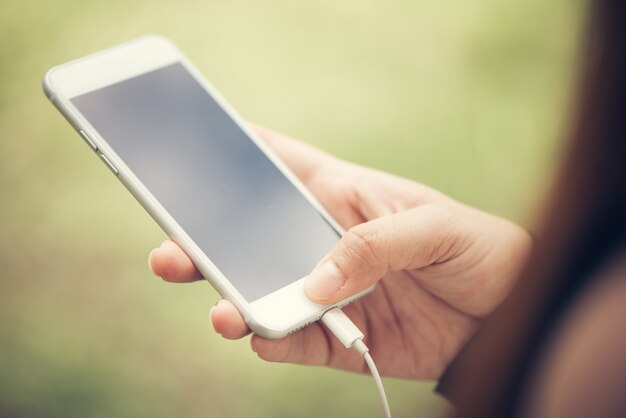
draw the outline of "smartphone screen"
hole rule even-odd
[[[70,100],[161,204],[249,303],[261,298],[307,275],[319,261],[338,241],[339,234],[180,63],[176,63],[76,97]]]

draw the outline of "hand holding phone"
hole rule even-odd
[[[369,266],[370,273],[352,279],[362,279],[361,286],[380,283],[372,292],[342,309],[365,332],[368,344],[382,375],[419,379],[436,379],[478,325],[480,317],[491,311],[501,300],[512,283],[530,245],[529,234],[510,222],[463,205],[419,183],[340,160],[310,146],[258,126],[255,131],[295,173],[319,200],[348,231],[358,228],[379,228],[383,222],[388,233],[387,244],[361,247],[378,248],[378,264],[384,264],[383,272]],[[262,358],[269,361],[324,365],[359,372],[365,367],[361,359],[343,348],[325,326],[315,323],[296,333],[277,340],[252,335],[252,348]],[[167,241],[150,255],[153,271],[169,282],[186,282],[195,280],[200,276],[183,252],[173,243]],[[238,310],[227,301],[223,300],[211,309],[211,320],[216,331],[228,339],[242,338],[250,332]],[[366,263],[368,249],[354,248],[356,257],[346,257],[349,271],[360,271]],[[427,260],[422,268],[414,269],[401,258],[408,255],[417,260]],[[339,256],[348,251],[342,244],[338,244]]]
[[[479,316],[486,314],[505,296],[530,244],[529,235],[511,223],[463,205],[418,183],[344,162],[301,144],[261,129],[268,146],[256,136],[175,47],[162,37],[146,37],[49,70],[44,83],[45,92],[95,153],[142,204],[176,244],[166,243],[166,253],[157,251],[152,259],[154,270],[170,281],[187,281],[201,277],[208,279],[226,300],[215,307],[212,318],[217,331],[233,339],[253,330],[253,346],[260,356],[269,360],[333,365],[352,370],[363,370],[363,360],[342,349],[335,350],[337,343],[317,322],[300,332],[278,340],[316,320],[334,306],[341,306],[370,292],[374,283],[381,284],[365,298],[346,307],[346,312],[364,331],[384,374],[403,377],[436,378],[472,332]],[[322,259],[330,259],[338,266],[346,286],[318,304],[305,296],[304,279]],[[342,226],[350,230],[341,240]]]

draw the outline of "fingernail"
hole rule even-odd
[[[328,299],[336,294],[344,285],[345,281],[335,263],[331,261],[326,261],[326,262],[315,268],[307,278],[305,279],[304,286],[305,293],[313,299],[320,300]]]
[[[154,254],[158,249],[158,248],[154,249],[149,253],[148,261],[148,265],[151,272],[152,272],[155,276],[156,274],[153,269],[151,260]]]
[[[223,299],[218,299],[216,303],[212,306],[209,313],[212,318],[213,312],[216,310],[214,309],[219,309],[219,306],[223,304],[226,301]]]

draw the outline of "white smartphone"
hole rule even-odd
[[[280,338],[317,320],[332,306],[342,306],[370,290],[331,306],[315,304],[303,292],[303,279],[340,238],[343,230],[296,177],[247,127],[236,113],[170,41],[160,36],[147,36],[53,68],[45,75],[43,91],[78,132],[82,138],[136,198],[164,230],[187,254],[201,273],[221,295],[235,305],[252,331],[269,338]]]

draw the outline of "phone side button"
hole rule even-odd
[[[108,158],[103,154],[101,154],[100,157],[102,160],[115,175],[117,176],[119,173],[118,169],[114,166]]]
[[[78,132],[85,142],[95,151],[99,150],[98,149],[97,145],[95,143],[83,130],[79,130]]]

